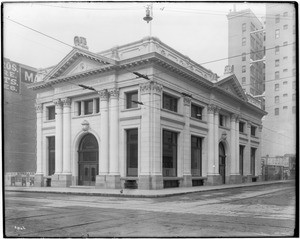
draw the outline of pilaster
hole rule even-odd
[[[110,156],[109,165],[109,176],[107,176],[107,187],[110,188],[121,188],[120,176],[119,167],[119,150],[118,146],[119,140],[119,89],[117,88],[113,88],[108,90],[110,98],[109,113],[109,118],[110,122],[109,127],[109,158]]]
[[[221,108],[217,107],[215,107],[214,115],[215,113],[214,122],[214,156],[214,166],[215,164],[214,170],[214,174],[219,174],[219,113]]]
[[[62,173],[63,165],[63,159],[62,161],[63,153],[63,113],[62,108],[63,110],[62,101],[59,99],[58,99],[53,100],[53,101],[55,105],[55,111],[56,115],[55,122],[55,166],[55,174],[59,174]]]
[[[107,90],[106,89],[99,92],[100,96],[100,142],[99,163],[99,175],[96,176],[96,184],[95,182],[96,187],[101,188],[106,188],[106,177],[109,173],[109,126],[108,128],[109,122],[109,108],[108,110],[109,104],[109,94]]]
[[[70,98],[62,98],[61,101],[63,105],[63,173],[66,174],[71,174],[71,102]]]
[[[208,164],[207,175],[214,175],[214,166],[215,168],[214,161],[214,156],[215,158],[214,149],[214,112],[215,106],[213,105],[208,105],[207,109],[208,119]]]
[[[192,186],[191,165],[191,142],[190,123],[191,101],[191,97],[185,96],[183,97],[184,107],[184,119],[185,123],[183,131],[183,140],[182,144],[184,148],[183,151],[183,157],[182,155],[183,161],[183,186],[186,187],[190,187]]]
[[[37,121],[36,119],[37,128],[36,133],[37,131],[36,138],[36,162],[37,168],[35,176],[34,186],[41,187],[42,187],[44,183],[43,180],[43,174],[44,176],[43,167],[43,163],[44,165],[42,154],[42,132],[43,112],[43,105],[38,103],[37,102],[35,106],[36,108],[36,113]]]

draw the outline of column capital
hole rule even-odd
[[[219,113],[221,109],[220,107],[216,106],[215,107],[214,113],[216,114],[220,114]]]
[[[183,96],[184,104],[186,106],[190,106],[191,104],[191,97],[187,96]]]
[[[236,117],[236,122],[238,123],[240,120],[241,116],[237,114]]]
[[[57,109],[62,109],[62,103],[61,99],[53,99],[53,103],[54,103]]]
[[[107,89],[105,89],[100,91],[99,90],[100,100],[103,101],[107,101],[109,97],[109,91],[108,93]]]
[[[117,88],[110,88],[112,89],[108,89],[109,94],[111,98],[118,98],[119,96],[119,89]]]
[[[71,99],[69,98],[62,98],[61,101],[64,107],[70,108],[71,106]]]
[[[42,113],[43,111],[43,105],[40,103],[35,103],[36,112],[38,113]]]
[[[212,114],[213,114],[215,109],[215,105],[211,104],[207,106],[207,113]]]
[[[247,121],[247,127],[250,128],[251,128],[252,125],[250,121]]]
[[[230,115],[230,117],[231,121],[235,122],[238,116],[238,115],[234,113]]]
[[[140,84],[140,93],[143,94],[154,92],[153,93],[161,94],[162,92],[163,86],[160,84],[154,81],[150,81],[145,83]]]

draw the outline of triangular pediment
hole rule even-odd
[[[239,82],[234,74],[231,74],[231,75],[224,77],[221,79],[216,83],[215,82],[215,86],[232,95],[241,99],[245,101],[247,101],[247,97]]]
[[[103,57],[82,49],[74,48],[70,53],[61,60],[59,64],[54,67],[44,79],[45,81],[53,79],[60,77],[66,77],[68,76],[82,73],[97,69],[102,67],[114,65],[116,64],[114,60]]]

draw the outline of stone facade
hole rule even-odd
[[[235,75],[230,74],[218,80],[217,76],[155,38],[145,38],[140,41],[117,47],[99,54],[95,54],[75,48],[53,69],[45,79],[30,86],[37,93],[37,159],[36,186],[45,186],[45,179],[51,179],[51,186],[65,187],[80,185],[87,185],[99,188],[136,188],[149,190],[170,187],[188,187],[200,185],[212,185],[224,183],[237,183],[259,179],[261,174],[260,151],[260,134],[261,118],[266,112],[249,103]],[[55,158],[51,153],[48,140],[55,136]],[[55,106],[55,119],[49,119],[47,112]],[[243,164],[240,168],[240,144],[243,148]],[[165,133],[172,135],[174,142],[168,142],[171,138],[164,137]],[[129,137],[132,130],[136,130],[136,137]],[[50,168],[55,165],[55,174],[50,174]],[[148,77],[138,77],[132,72],[136,72]],[[250,131],[254,127],[256,131],[252,136]],[[240,121],[244,126],[240,133]],[[224,152],[220,155],[220,146]],[[251,161],[251,151],[254,155]]]

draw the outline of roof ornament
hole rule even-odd
[[[75,47],[81,48],[85,50],[88,50],[87,42],[86,38],[77,36],[75,36],[74,39],[74,43]]]
[[[234,72],[234,65],[227,65],[225,66],[224,75],[229,74],[233,74]]]

